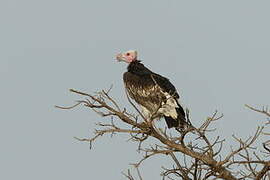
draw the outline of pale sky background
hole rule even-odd
[[[39,180],[58,179],[72,180],[107,179],[125,179],[121,173],[131,167],[129,164],[139,161],[141,156],[135,151],[136,144],[126,141],[128,136],[102,137],[89,151],[89,144],[76,141],[73,136],[90,138],[93,134],[95,123],[109,121],[82,107],[67,111],[55,109],[53,105],[69,105],[80,98],[67,90],[73,88],[91,93],[114,85],[112,93],[124,106],[128,104],[124,94],[122,75],[126,68],[126,64],[116,62],[114,58],[116,53],[130,49],[138,50],[140,58],[147,67],[169,78],[179,91],[182,98],[182,104],[191,110],[194,125],[198,125],[216,110],[224,113],[224,117],[217,125],[219,135],[229,139],[225,142],[229,145],[233,133],[245,138],[255,131],[256,127],[266,122],[266,118],[245,108],[246,103],[259,107],[270,104],[270,85],[269,81],[270,53],[270,1],[231,0],[221,1],[138,0],[0,0],[0,7],[0,143],[0,179],[11,180],[16,179]],[[141,168],[142,174],[147,179],[161,179],[160,174],[161,166],[171,164],[161,157],[148,160]]]

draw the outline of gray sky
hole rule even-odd
[[[128,105],[124,95],[122,75],[127,64],[115,62],[114,57],[116,53],[130,49],[137,49],[144,64],[152,70],[169,78],[177,88],[182,98],[182,104],[191,110],[193,123],[197,126],[217,109],[224,114],[224,118],[217,125],[220,135],[228,138],[228,145],[231,140],[230,135],[234,133],[242,137],[246,137],[255,131],[257,125],[267,121],[264,117],[244,108],[245,103],[259,107],[263,105],[270,105],[269,91],[270,41],[269,1],[230,0],[224,1],[136,0],[115,0],[111,1],[99,0],[75,0],[0,0],[0,7],[0,100],[0,139],[1,143],[0,154],[0,179],[66,179],[125,179],[120,173],[132,167],[128,164],[137,162],[141,156],[133,149],[137,146],[131,142],[127,142],[127,136],[104,137],[94,144],[94,149],[90,151],[87,143],[76,142],[72,136],[87,137],[93,134],[96,122],[103,120],[92,112],[81,107],[70,111],[63,111],[54,108],[54,105],[69,105],[80,98],[68,92],[70,87],[91,93],[114,85],[112,95],[120,101],[122,106]],[[167,163],[163,157],[151,159],[142,166],[142,174],[147,179],[160,179],[160,167]]]

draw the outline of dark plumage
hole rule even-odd
[[[178,101],[179,95],[174,87],[168,79],[162,76],[151,71],[142,64],[137,58],[137,51],[130,51],[118,55],[116,59],[126,61],[129,63],[128,67],[128,71],[124,73],[123,78],[126,89],[131,98],[135,100],[142,108],[144,114],[149,118],[154,114],[165,118],[165,120],[169,128],[174,127],[184,128],[186,121],[185,117],[185,113]],[[133,54],[134,56],[129,59],[127,58]]]

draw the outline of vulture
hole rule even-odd
[[[153,72],[143,65],[141,61],[137,59],[137,51],[133,50],[129,50],[129,51],[122,53],[117,54],[116,58],[118,61],[122,61],[128,63],[127,71],[123,75],[124,84],[127,92],[129,96],[133,99],[141,106],[142,112],[146,119],[157,117],[164,117],[168,128],[176,127],[174,128],[184,129],[186,122],[185,113],[178,100],[179,96],[176,89],[172,83],[165,77]]]

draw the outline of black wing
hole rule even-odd
[[[169,81],[170,80],[160,75],[155,73],[151,73],[151,78],[152,76],[153,81],[159,85],[163,91],[168,93],[172,96],[177,99],[179,98],[179,94],[177,93],[176,89],[173,84]]]
[[[176,90],[176,89],[172,83],[166,78],[160,75],[153,73],[152,74],[153,80],[160,86],[162,90],[168,93],[172,96],[177,99],[179,99],[179,95]],[[176,109],[178,116],[179,114],[178,119],[172,119],[174,118],[164,116],[164,117],[169,128],[174,127],[178,127],[180,124],[180,128],[184,128],[184,124],[186,123],[185,112],[184,110],[177,100],[176,100],[178,107]]]
[[[155,112],[157,108],[158,108],[162,101],[166,101],[166,98],[160,89],[161,89],[153,80],[149,74],[147,75],[149,76],[143,75],[145,76],[139,76],[135,74],[130,72],[126,72],[123,77],[126,89],[130,96],[139,104],[147,108],[150,112]]]

